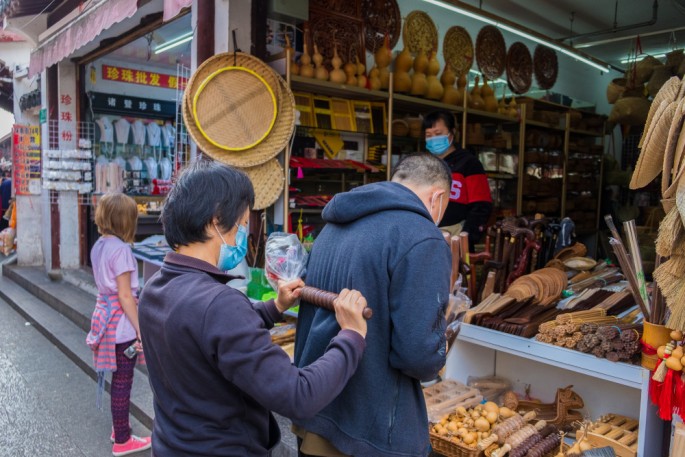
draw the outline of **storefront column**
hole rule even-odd
[[[59,98],[57,107],[59,118],[59,149],[75,149],[78,143],[78,135],[76,101],[76,65],[69,61],[62,61],[58,66],[58,94]],[[59,192],[58,200],[60,237],[59,255],[60,261],[60,268],[78,268],[80,263],[80,244],[78,194],[74,192]]]
[[[17,261],[20,266],[39,266],[43,264],[43,246],[41,242],[42,208],[40,195],[17,195],[15,200],[17,215],[17,231],[16,235],[17,249]],[[19,101],[22,95],[35,88],[30,78],[22,78],[14,80],[14,111],[16,123],[26,125],[38,125],[39,121],[38,116],[21,110],[19,106]]]

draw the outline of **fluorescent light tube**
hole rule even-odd
[[[492,25],[521,37],[543,45],[569,56],[577,60],[604,72],[608,72],[610,67],[592,61],[569,49],[553,42],[530,34],[509,25],[498,22],[495,20],[477,13],[445,3],[439,0],[423,0],[424,2],[432,4],[457,13],[480,21]]]
[[[637,59],[633,58],[629,58],[623,59],[619,62],[622,64],[626,64],[632,62]],[[658,53],[660,54],[652,55],[652,57],[659,59],[657,58],[662,58],[666,56],[666,53]]]
[[[190,41],[193,39],[193,32],[191,31],[156,47],[154,51],[155,54],[159,54],[173,48]]]

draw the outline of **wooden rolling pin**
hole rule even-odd
[[[338,298],[338,294],[333,293],[309,286],[304,286],[301,291],[300,298],[316,306],[332,311],[334,311],[334,301]],[[373,313],[372,308],[366,307],[362,313],[363,317],[368,320],[372,317]]]

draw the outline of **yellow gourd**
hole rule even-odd
[[[285,37],[286,41],[286,48],[285,46],[286,53],[286,59],[290,58],[291,61],[290,66],[290,73],[293,75],[300,75],[300,69],[299,65],[295,62],[295,52],[292,48],[290,42],[289,36],[286,33]]]
[[[498,107],[498,111],[497,109],[498,114],[506,115],[508,111],[508,109],[505,100],[505,88],[503,88],[502,91],[502,96],[499,102]]]
[[[443,86],[437,77],[440,68],[438,60],[437,60],[435,51],[432,51],[427,70],[427,87],[426,98],[434,100],[440,100],[444,94],[444,90]]]
[[[444,90],[443,95],[441,101],[447,104],[458,104],[459,96],[458,92],[454,85],[456,78],[453,71],[448,64],[446,65],[443,71],[441,78],[441,82]]]
[[[409,51],[408,48],[405,47],[397,56],[395,60],[395,72],[407,72],[411,69],[413,64],[413,60],[414,60]]]
[[[383,87],[381,87],[380,73],[377,67],[374,66],[369,73],[369,85],[370,89],[375,90],[379,90]]]
[[[485,110],[489,112],[497,112],[498,104],[496,99],[494,95],[494,91],[492,89],[487,83],[487,78],[483,77],[483,84],[481,88],[481,96],[484,102]]]
[[[367,78],[365,72],[366,68],[364,64],[361,63],[358,56],[355,56],[356,62],[357,62],[356,67],[356,75],[357,83],[358,87],[363,88],[367,88]]]
[[[512,96],[509,105],[508,112],[508,116],[516,118],[518,115],[517,103],[516,102],[515,97]]]
[[[458,96],[457,100],[456,105],[463,106],[465,101],[469,102],[468,101],[468,97],[466,93],[467,80],[465,74],[463,74],[458,77],[457,82],[457,92]]]
[[[316,66],[315,73],[315,78],[324,81],[328,80],[329,74],[328,70],[326,68],[323,64],[323,56],[319,53],[318,46],[314,43],[314,51],[313,60]]]
[[[393,76],[394,91],[400,93],[408,93],[412,87],[412,79],[409,73],[413,63],[413,58],[406,47],[399,53],[395,60],[395,68]]]
[[[331,60],[331,64],[333,69],[330,73],[330,81],[336,83],[340,84],[344,84],[348,79],[344,71],[340,68],[342,64],[342,61],[338,54],[337,49],[337,44],[334,47],[334,55]],[[356,83],[356,79],[354,82]]]
[[[308,51],[308,46],[305,41],[304,46],[303,53],[300,59],[301,66],[300,67],[300,75],[304,77],[308,77],[310,78],[314,77],[314,69],[311,63],[311,58]]]
[[[428,66],[428,59],[422,49],[414,61],[414,73],[412,77],[411,95],[418,96],[425,96],[427,92],[428,86],[427,80],[425,72]]]
[[[357,85],[357,78],[355,74],[356,72],[356,66],[355,64],[351,62],[347,62],[344,67],[344,72],[346,76],[346,84],[354,86]]]
[[[379,77],[382,89],[388,89],[389,85],[389,78],[390,72],[388,68],[392,59],[392,55],[389,46],[389,37],[386,33],[383,45],[379,47],[374,56],[376,65],[379,71]]]
[[[475,83],[470,95],[469,100],[469,107],[473,109],[483,110],[485,105],[480,93],[479,80],[480,80],[479,76],[475,76]]]

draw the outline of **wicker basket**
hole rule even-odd
[[[481,451],[476,448],[469,448],[459,444],[452,442],[447,438],[431,432],[430,435],[430,442],[435,452],[447,457],[484,457],[484,451]]]

